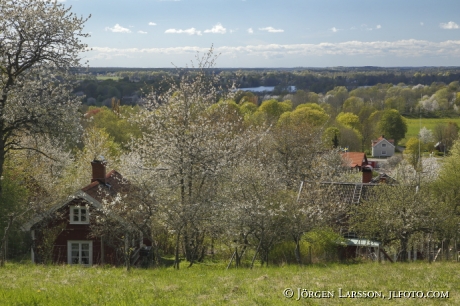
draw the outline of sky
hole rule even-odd
[[[117,67],[166,68],[191,66],[197,54],[203,55],[212,47],[215,54],[219,54],[215,67],[229,68],[330,67],[343,66],[347,67],[366,66],[394,67],[399,66],[460,66],[460,0],[128,0],[59,0],[67,7],[72,5],[72,11],[79,16],[91,16],[85,25],[85,31],[91,35],[85,41],[92,50],[81,54],[82,58],[88,61],[90,67]]]

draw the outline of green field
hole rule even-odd
[[[123,268],[99,267],[88,268],[67,266],[39,266],[24,264],[7,264],[5,268],[0,268],[0,305],[246,305],[439,305],[460,305],[460,264],[455,262],[430,263],[420,262],[418,263],[386,263],[338,264],[307,266],[258,267],[252,270],[246,268],[225,270],[225,266],[200,264],[177,271],[171,268],[155,269],[137,269],[127,272]],[[428,291],[442,291],[444,296],[448,290],[448,298],[419,298],[410,296],[426,294],[438,296],[442,293]],[[417,293],[404,293],[408,298],[401,297],[390,299],[390,291],[417,291]],[[372,298],[357,298],[358,294],[381,296]],[[293,298],[284,297],[283,292],[290,293],[289,289],[293,290]]]
[[[404,146],[407,140],[413,137],[417,137],[420,129],[420,127],[425,127],[428,129],[433,131],[434,127],[439,123],[445,123],[454,122],[458,124],[460,127],[460,118],[433,118],[411,119],[407,119],[406,117],[406,121],[408,125],[408,130],[406,134],[406,137],[399,142],[400,145]]]

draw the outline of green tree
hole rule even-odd
[[[349,97],[349,98],[345,100],[344,105],[343,103],[342,111],[346,113],[347,112],[352,113],[358,115],[361,111],[361,110],[364,106],[365,105],[363,99],[358,97],[352,96]]]
[[[413,166],[416,171],[422,171],[420,161],[420,155],[424,150],[424,145],[418,138],[412,137],[406,143],[406,147],[404,151],[404,155],[408,162]]]
[[[399,241],[400,249],[400,259],[403,261],[407,260],[407,252],[415,234],[432,232],[436,223],[443,222],[439,219],[435,219],[436,213],[436,206],[434,201],[432,201],[432,194],[430,189],[423,186],[417,191],[415,180],[412,185],[399,184],[397,185],[381,185],[377,186],[372,189],[372,194],[369,199],[358,205],[353,207],[350,213],[350,222],[352,230],[356,231],[361,237],[373,238],[387,244],[393,241]]]
[[[346,113],[342,112],[337,115],[336,120],[338,123],[343,125],[354,129],[358,131],[362,130],[361,129],[361,124],[358,116],[352,113]]]
[[[407,124],[405,120],[398,111],[393,109],[383,111],[381,115],[381,119],[378,123],[378,131],[388,139],[394,139],[395,145],[397,145],[400,140],[404,138],[407,131]]]

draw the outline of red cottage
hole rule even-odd
[[[23,226],[25,230],[30,231],[32,239],[31,258],[34,263],[45,263],[50,262],[87,265],[102,264],[118,264],[123,262],[123,249],[119,249],[105,241],[104,237],[96,236],[91,232],[91,226],[95,221],[96,217],[103,216],[102,209],[102,199],[109,199],[120,193],[126,194],[129,184],[119,173],[113,170],[106,174],[106,163],[102,160],[95,160],[91,162],[92,168],[92,178],[90,184],[71,195],[63,202],[56,205],[43,214],[38,216]],[[141,234],[137,238],[125,242],[131,249],[138,250],[144,242]],[[120,224],[124,222],[118,215],[110,214],[111,218]]]

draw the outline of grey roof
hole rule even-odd
[[[326,201],[340,202],[344,204],[358,204],[360,201],[369,199],[371,195],[370,190],[379,184],[363,183],[351,183],[329,182],[303,182],[302,186],[302,190],[300,190],[299,197],[301,198],[306,189],[323,190],[321,197]]]

